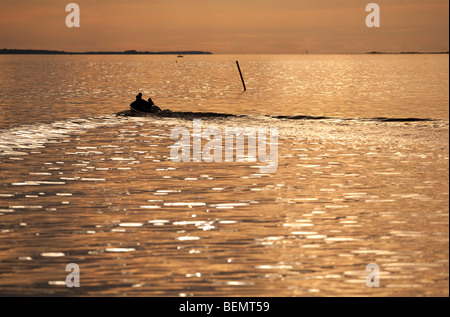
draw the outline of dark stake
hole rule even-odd
[[[236,62],[239,72],[242,82],[244,89],[244,91],[246,91],[246,87],[242,73],[240,68],[239,63],[237,60]]]

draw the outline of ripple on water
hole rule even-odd
[[[156,226],[160,226],[164,225],[168,223],[170,223],[170,221],[168,220],[150,220],[147,222]]]
[[[192,208],[192,207],[205,206],[206,204],[207,203],[197,202],[177,202],[173,203],[164,203],[164,206],[186,206]]]
[[[289,265],[281,264],[277,265],[258,265],[254,267],[257,269],[269,270],[286,269],[293,269],[293,266]]]
[[[64,281],[48,281],[48,285],[53,286],[66,286],[66,282]]]
[[[134,248],[106,248],[105,250],[106,252],[115,253],[120,253],[133,252],[137,250]]]
[[[200,240],[200,237],[192,236],[181,236],[183,237],[178,237],[175,239],[182,241],[191,241]]]
[[[144,225],[141,223],[120,223],[119,226],[122,227],[140,227]]]
[[[45,252],[40,254],[42,255],[40,256],[47,257],[64,257],[65,255],[65,253],[59,252]]]
[[[101,117],[86,119],[81,119],[82,122],[76,122],[68,120],[55,122],[48,124],[30,125],[13,128],[0,132],[0,156],[21,156],[28,155],[27,150],[30,150],[44,148],[46,143],[60,143],[59,139],[69,138],[70,134],[74,134],[82,132],[86,130],[104,126],[110,126],[119,124],[123,121],[119,119],[111,120],[113,116],[99,116]]]

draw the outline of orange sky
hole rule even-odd
[[[166,50],[205,50],[219,53],[302,53],[307,49],[312,53],[361,53],[369,51],[447,51],[449,47],[449,4],[448,0],[277,0],[68,0],[21,0],[17,1],[0,0],[0,48],[12,48],[53,49],[71,51],[103,50],[120,51],[131,49],[155,51]],[[365,6],[371,2],[378,3],[381,9],[381,29],[368,29],[365,24]],[[65,6],[72,1],[80,5],[81,13],[81,28],[70,29],[65,26],[66,15]]]

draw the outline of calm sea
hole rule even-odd
[[[286,55],[204,55],[179,58],[172,56],[0,56],[0,103],[1,109],[0,128],[45,121],[50,122],[63,119],[95,116],[109,114],[126,109],[139,91],[146,97],[152,97],[156,104],[174,110],[182,110],[224,112],[235,114],[270,115],[302,115],[356,117],[410,117],[448,119],[449,89],[449,55]],[[248,90],[244,94],[235,61],[239,60]]]
[[[449,59],[446,55],[213,55],[178,58],[174,56],[0,56],[0,295],[241,296],[448,296],[448,283]],[[261,162],[174,163],[170,158],[171,132],[175,127],[193,128],[193,121],[180,118],[117,117],[113,114],[127,109],[139,91],[165,110],[226,113],[247,116],[203,119],[202,128],[253,127],[278,129],[278,168],[275,173],[261,173]],[[66,264],[76,263],[80,270],[80,287],[66,287]],[[372,262],[380,267],[380,287],[368,288],[366,266]],[[300,115],[334,117],[320,120],[296,120],[271,117]],[[378,117],[432,119],[428,121],[382,122]],[[247,89],[244,93],[235,61],[240,63]]]

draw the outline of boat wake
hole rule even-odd
[[[0,157],[5,156],[21,156],[28,155],[28,151],[39,151],[39,149],[44,148],[46,143],[54,143],[61,142],[59,140],[70,137],[72,134],[85,132],[89,129],[119,124],[121,120],[117,120],[114,116],[100,116],[102,117],[83,119],[72,119],[50,123],[43,123],[16,127],[4,130],[0,130]]]
[[[174,112],[167,110],[157,113],[150,113],[131,111],[133,110],[128,110],[117,113],[116,116],[127,117],[159,117],[176,118],[190,120],[196,118],[200,119],[215,118],[249,118],[252,116],[246,115],[239,115],[222,113],[206,112]],[[363,118],[347,118],[341,117],[319,116],[296,115],[296,116],[266,116],[268,118],[290,120],[332,120],[355,121],[364,121],[387,122],[423,122],[440,121],[436,119],[426,118],[395,118],[385,117]]]
[[[239,115],[233,114],[209,112],[173,112],[169,110],[165,110],[159,113],[146,113],[127,110],[116,114],[84,119],[82,118],[72,119],[50,123],[44,123],[15,127],[8,129],[0,130],[0,157],[18,157],[27,155],[34,152],[39,153],[39,149],[44,148],[46,143],[60,143],[62,139],[67,138],[74,134],[79,134],[91,129],[96,128],[114,125],[119,125],[128,121],[128,117],[161,119],[166,118],[171,118],[185,120],[202,119],[206,120],[211,119],[227,119],[227,124],[242,125],[241,119],[245,119],[249,120],[255,124],[266,124],[270,121],[272,125],[277,121],[287,123],[286,127],[292,126],[289,122],[292,120],[303,120],[304,123],[308,122],[321,121],[322,123],[343,122],[395,122],[399,123],[416,122],[427,122],[440,121],[444,123],[444,126],[448,127],[448,121],[444,120],[423,118],[391,118],[387,117],[365,118],[346,118],[322,116],[267,116]],[[159,122],[173,124],[165,121]]]

